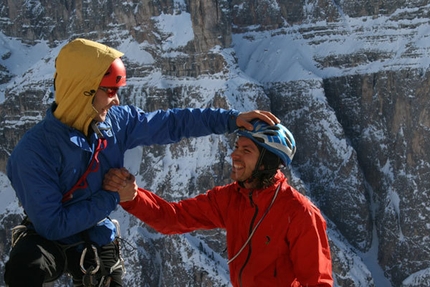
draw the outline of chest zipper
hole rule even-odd
[[[245,243],[243,247],[247,246],[248,244],[248,253],[246,259],[239,272],[238,278],[239,284],[239,286],[242,286],[242,273],[248,262],[252,252],[252,247],[250,243],[250,240],[252,236],[254,231],[253,228],[254,223],[259,210],[257,205],[253,202],[253,198],[252,197],[253,191],[250,191],[248,195],[250,202],[251,207],[255,207],[255,211],[252,219],[250,223],[249,228],[248,242]]]
[[[241,268],[238,276],[239,286],[242,286],[242,275],[243,271],[249,260],[251,254],[252,248],[250,244],[249,245],[250,241],[254,233],[271,208],[274,203],[282,184],[279,184],[277,188],[270,204],[264,213],[262,217],[257,223],[255,227],[253,229],[252,227],[254,224],[256,217],[258,213],[258,206],[254,204],[252,197],[252,192],[254,191],[250,191],[249,195],[250,202],[252,207],[255,207],[255,210],[254,215],[251,221],[250,226],[249,234],[248,238],[242,247],[235,256],[230,259],[227,263],[228,264],[229,264],[242,252],[245,247],[249,244],[248,255],[244,263]]]

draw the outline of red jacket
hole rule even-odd
[[[239,255],[229,264],[231,283],[235,286],[247,287],[252,286],[333,286],[330,250],[326,233],[326,223],[319,210],[304,196],[290,186],[282,173],[278,172],[275,184],[269,188],[258,190],[251,190],[240,187],[236,182],[225,186],[216,187],[204,194],[175,203],[170,203],[151,192],[139,188],[138,196],[132,201],[121,204],[123,208],[160,232],[166,234],[186,233],[198,229],[206,229],[221,228],[226,229],[228,255],[229,259],[233,258],[239,251],[247,240],[254,227],[266,212],[276,192],[277,187],[282,184],[272,206],[263,219],[253,235],[250,241]]]

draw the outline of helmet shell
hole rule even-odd
[[[121,59],[120,58],[116,58],[111,64],[107,71],[106,72],[100,83],[100,86],[105,87],[121,87],[126,85],[126,70],[124,65]]]
[[[251,131],[247,130],[243,128],[239,128],[236,132],[239,136],[244,136],[251,139],[258,145],[265,148],[269,151],[280,157],[281,160],[285,166],[288,166],[291,162],[293,158],[296,151],[296,144],[294,138],[292,134],[286,127],[281,124],[277,124],[272,126],[260,120],[255,120],[251,122],[253,125],[253,130]]]

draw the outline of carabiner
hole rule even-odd
[[[93,245],[91,245],[91,247],[94,253],[95,257],[94,259],[96,263],[96,267],[92,270],[90,270],[90,274],[94,274],[99,270],[100,266],[100,259],[98,255],[97,248]],[[87,272],[87,271],[84,266],[85,256],[87,252],[87,248],[86,246],[82,252],[82,254],[80,260],[80,266],[81,270],[85,275]]]

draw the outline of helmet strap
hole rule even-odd
[[[280,168],[281,160],[278,156],[268,151],[266,148],[259,146],[260,154],[254,169],[250,177],[244,181],[239,183],[243,188],[245,183],[249,184],[254,183],[254,188],[264,188],[269,186],[274,183],[274,177],[279,169]],[[263,164],[264,169],[261,168]]]
[[[246,179],[246,180],[238,182],[240,186],[244,187],[244,185],[245,183],[250,184],[254,182],[262,172],[259,169],[262,163],[266,150],[265,148],[261,148],[260,150],[260,154],[256,164],[254,170],[251,175],[251,176]]]
[[[253,172],[250,178],[254,178],[253,179],[257,178],[258,175],[261,174],[260,166],[261,166],[264,156],[266,152],[266,148],[262,147],[264,148],[261,148],[259,157],[256,164]]]

